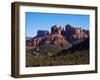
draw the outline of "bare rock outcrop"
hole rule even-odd
[[[26,41],[26,45],[29,46],[31,46],[35,48],[43,45],[54,45],[59,46],[63,48],[68,48],[72,46],[74,44],[76,44],[80,42],[86,40],[84,39],[89,38],[89,31],[87,30],[85,30],[81,28],[75,28],[70,25],[66,25],[65,28],[66,29],[62,29],[60,25],[55,25],[51,27],[51,33],[47,30],[39,30],[37,31],[37,35],[33,38],[31,39]]]

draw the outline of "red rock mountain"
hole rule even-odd
[[[60,27],[62,26],[58,25],[55,25],[51,27],[51,32],[50,34],[48,30],[39,30],[37,31],[37,35],[35,37],[28,40],[26,40],[26,45],[29,46],[30,46],[35,48],[43,45],[54,45],[62,47],[67,48],[71,47],[73,44],[76,44],[84,40],[89,37],[89,31],[87,30],[85,30],[81,28],[75,28],[70,25],[66,25],[65,28],[65,30]]]

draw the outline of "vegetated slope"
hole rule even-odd
[[[64,50],[61,47],[57,47],[57,46],[48,46],[48,45],[44,46],[44,48],[40,49],[40,53],[38,49],[37,51],[35,50],[35,53],[37,53],[38,55],[36,56],[34,55],[34,53],[31,53],[34,52],[34,51],[31,51],[31,52],[27,52],[26,56],[27,55],[27,57],[26,58],[28,58],[26,59],[26,65],[27,67],[33,67],[34,66],[80,65],[80,64],[89,64],[89,38],[85,39],[83,42],[79,43],[80,44],[74,45],[74,46],[68,49]],[[41,54],[41,57],[39,56],[39,54]],[[32,48],[31,50],[33,50]],[[30,51],[29,49],[28,51]],[[46,55],[47,53],[48,55]],[[43,50],[43,49],[45,49]],[[45,53],[44,52],[45,51]],[[39,52],[39,54],[38,53]],[[43,54],[43,55],[42,54]],[[45,55],[45,56],[44,56]]]

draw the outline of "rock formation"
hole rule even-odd
[[[49,31],[47,30],[38,30],[37,32],[37,36],[42,37],[40,36],[45,36],[49,34]]]
[[[37,47],[44,45],[54,45],[62,47],[67,48],[71,47],[73,44],[76,44],[84,40],[89,37],[89,31],[87,30],[85,30],[81,28],[75,28],[70,25],[66,25],[65,28],[65,30],[60,27],[62,26],[58,25],[55,25],[51,27],[51,32],[50,34],[48,30],[39,30],[37,31],[37,35],[33,38],[29,40],[26,40],[26,45],[29,46],[36,48]]]
[[[70,25],[66,25],[65,28],[65,30],[63,36],[65,36],[68,41],[73,44],[75,43],[76,45],[76,43],[84,40],[89,37],[89,31],[87,30],[85,30],[81,28],[75,28]]]

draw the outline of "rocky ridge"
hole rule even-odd
[[[70,48],[70,47],[83,41],[88,38],[89,38],[89,31],[81,28],[77,28],[70,26],[72,25],[67,24],[65,27],[65,29],[62,29],[60,25],[55,25],[51,27],[51,33],[47,30],[39,30],[37,31],[37,35],[34,37],[30,39],[26,40],[26,46],[27,46],[30,47],[28,46],[36,48],[44,45],[53,45],[58,46],[64,48]]]

